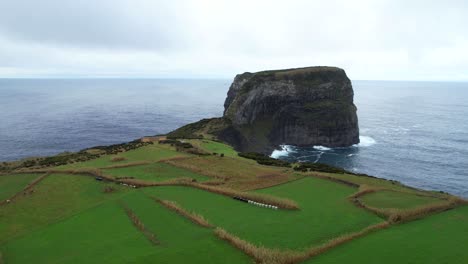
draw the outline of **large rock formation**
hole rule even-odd
[[[330,147],[346,147],[359,142],[359,132],[356,108],[353,102],[353,91],[351,83],[343,69],[332,67],[311,67],[303,68],[240,74],[236,76],[230,88],[224,105],[225,109],[223,118],[206,121],[212,128],[203,130],[232,145],[240,151],[253,151],[267,153],[279,144],[287,144],[301,146],[320,145]]]

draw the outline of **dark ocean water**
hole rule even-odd
[[[170,80],[136,79],[22,80],[0,79],[0,161],[7,161],[32,156],[52,155],[65,151],[76,151],[90,146],[120,143],[144,136],[165,133],[183,125],[203,118],[220,116],[230,80]],[[361,145],[339,149],[328,149],[319,146],[299,149],[292,146],[284,146],[283,150],[275,151],[272,155],[281,159],[322,162],[359,172],[395,180],[417,187],[436,190],[441,190],[468,197],[468,83],[427,82],[353,81],[361,134]]]

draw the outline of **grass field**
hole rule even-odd
[[[153,144],[136,149],[125,152],[115,155],[106,155],[99,158],[84,162],[75,163],[58,167],[60,169],[87,168],[99,168],[103,167],[123,164],[135,162],[150,161],[157,161],[171,157],[184,156],[188,155],[171,149],[167,146],[159,144]],[[124,160],[116,162],[111,160],[115,157],[123,157]]]
[[[127,192],[127,189],[114,184],[98,183],[93,178],[82,176],[58,175],[50,175],[38,184],[34,189],[34,193],[19,197],[12,203],[0,207],[0,244],[10,239],[24,234],[60,220],[103,202],[104,201],[114,199]],[[116,191],[112,193],[103,193],[104,186],[112,186]]]
[[[468,234],[468,207],[465,206],[452,210],[428,217],[424,219],[392,227],[382,231],[374,233],[341,246],[306,262],[311,264],[340,263],[360,264],[361,263],[380,263],[384,264],[405,263],[422,263],[426,264],[457,263],[467,263],[468,257],[468,250],[466,250],[466,245]]]
[[[227,157],[232,157],[236,158],[239,157],[236,152],[232,147],[222,143],[214,141],[208,140],[190,140],[189,142],[194,145],[209,153],[212,153],[223,154]]]
[[[106,169],[102,171],[106,174],[115,177],[126,177],[130,176],[138,179],[150,181],[163,181],[178,178],[189,178],[197,180],[198,182],[202,182],[210,179],[210,177],[205,176],[197,174],[187,170],[183,169],[164,163],[158,163],[160,162],[144,165],[127,167],[123,168]]]
[[[35,174],[17,174],[15,175],[1,175],[0,178],[0,201],[7,199],[11,197],[17,193],[22,190],[31,182],[35,179],[39,177],[39,175]]]
[[[267,209],[240,202],[230,198],[187,187],[161,187],[148,189],[144,191],[152,194],[161,199],[173,200],[185,207],[205,217],[209,222],[258,245],[283,248],[299,249],[323,242],[335,236],[348,232],[359,230],[367,226],[381,221],[382,220],[367,211],[357,208],[345,198],[356,190],[353,188],[319,179],[305,178],[290,183],[259,191],[260,192],[293,199],[301,205],[301,211],[290,211]]]
[[[367,205],[372,207],[381,208],[390,208],[405,209],[409,209],[429,204],[440,200],[432,197],[422,196],[418,196],[413,194],[407,193],[402,193],[391,191],[378,191],[378,192],[367,194],[361,197],[362,201]]]
[[[189,220],[181,217],[176,213],[168,210],[141,192],[125,197],[125,201],[134,211],[151,231],[155,233],[157,238],[161,241],[161,247],[155,247],[153,255],[140,260],[143,263],[151,262],[157,259],[157,263],[187,263],[188,260],[191,263],[251,263],[251,260],[242,253],[234,249],[227,243],[215,237],[212,230],[197,226]]]
[[[6,263],[129,263],[133,263],[138,258],[152,254],[153,247],[138,230],[133,227],[123,210],[116,202],[108,202],[42,229],[34,232],[1,246]]]
[[[33,174],[0,175],[0,201],[17,193],[40,176],[45,175],[38,184],[19,194],[10,202],[0,204],[0,263],[122,263],[231,263],[294,264],[304,260],[309,263],[463,263],[468,257],[465,248],[468,235],[468,206],[458,207],[467,201],[442,193],[418,190],[391,181],[349,174],[313,172],[298,172],[290,168],[259,165],[256,161],[239,157],[231,147],[215,141],[187,139],[198,150],[190,154],[167,144],[154,144],[113,155],[107,155],[93,160],[56,167],[41,168]],[[235,200],[232,196],[250,197],[272,203],[275,199],[285,209],[275,209],[261,207]],[[134,188],[111,182],[123,177],[133,177],[141,188]],[[180,178],[196,179],[197,183],[190,181],[171,181]],[[202,227],[194,219],[203,220]],[[70,175],[58,169],[69,170]],[[218,155],[203,155],[214,152]],[[439,213],[450,208],[456,209]],[[95,179],[99,174],[103,179]],[[165,185],[153,187],[142,186]]]
[[[297,178],[296,174],[290,173],[292,170],[283,168],[263,166],[264,165],[257,165],[251,160],[227,157],[207,156],[203,157],[193,157],[186,159],[178,159],[168,161],[169,164],[195,172],[204,175],[225,180],[224,186],[241,190],[248,190],[267,187],[286,182]]]

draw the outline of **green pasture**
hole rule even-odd
[[[139,258],[152,254],[154,246],[134,227],[122,208],[115,202],[108,202],[54,224],[11,241],[0,247],[4,255],[5,262],[14,264],[29,263],[134,263]]]
[[[467,243],[468,233],[468,207],[464,206],[419,220],[391,227],[387,229],[376,232],[350,242],[331,250],[306,262],[311,264],[344,263],[354,264],[369,263],[393,264],[396,263],[415,263],[434,264],[449,263],[454,264],[463,263],[467,263],[468,257]]]
[[[387,208],[408,209],[414,208],[430,204],[436,202],[440,202],[441,200],[436,198],[425,196],[417,195],[409,193],[405,193],[390,191],[378,191],[378,192],[367,194],[361,197],[361,200],[367,205],[373,207],[385,209]]]
[[[109,166],[124,164],[133,162],[150,161],[157,161],[168,158],[178,156],[186,156],[186,154],[178,152],[169,148],[169,147],[158,144],[153,144],[125,152],[120,153],[116,155],[105,155],[96,159],[91,160],[83,162],[79,162],[57,167],[63,169],[90,168],[99,168]],[[122,157],[126,159],[119,161],[111,161],[115,157]]]
[[[47,177],[34,187],[34,193],[20,196],[13,202],[0,207],[0,244],[13,238],[58,221],[108,200],[114,199],[127,192],[128,188],[116,184],[99,182],[95,181],[92,177],[72,175],[54,175],[47,176]],[[111,193],[104,193],[105,186],[110,186],[116,190]]]
[[[125,197],[124,201],[134,212],[150,231],[151,230],[155,235],[162,245],[154,247],[154,252],[152,255],[140,258],[138,263],[179,263],[183,264],[188,263],[252,263],[251,259],[243,253],[215,236],[212,229],[200,227],[189,220],[165,208],[140,191]]]
[[[164,163],[151,163],[151,164],[135,166],[120,168],[106,169],[102,171],[106,174],[115,177],[133,177],[137,179],[145,180],[154,182],[155,181],[162,181],[169,180],[177,178],[188,178],[195,179],[200,182],[205,181],[210,179],[209,177],[197,174],[192,172],[188,170],[183,169]]]
[[[356,207],[345,198],[355,192],[354,188],[323,180],[309,177],[303,179],[259,191],[265,193],[292,199],[299,203],[301,210],[293,211],[268,209],[237,201],[231,198],[188,187],[176,187],[170,186],[145,189],[147,193],[166,200],[174,200],[184,207],[203,216],[214,225],[221,227],[245,240],[272,248],[281,248],[300,249],[319,244],[342,234],[360,230],[370,225],[380,222],[380,218],[362,209]]]
[[[17,193],[22,190],[31,182],[35,179],[39,177],[41,175],[35,174],[16,174],[12,175],[0,175],[0,201],[2,201],[11,197]]]

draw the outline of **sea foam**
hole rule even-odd
[[[359,139],[360,139],[360,143],[358,144],[353,145],[353,146],[358,147],[368,147],[373,145],[376,144],[376,140],[371,137],[367,136],[360,136]]]

